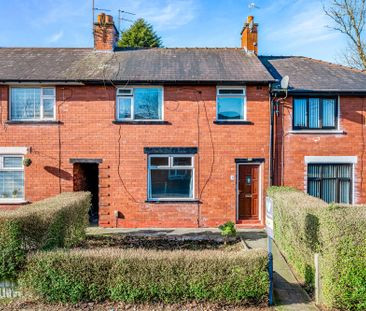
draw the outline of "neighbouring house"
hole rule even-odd
[[[122,49],[114,47],[118,36],[112,17],[101,14],[94,26],[94,48],[0,48],[0,208],[13,208],[66,191],[89,190],[93,195],[90,222],[106,227],[212,227],[231,219],[243,227],[264,227],[265,189],[272,184],[294,186],[326,200],[361,203],[365,201],[365,191],[362,187],[363,174],[364,122],[363,105],[366,93],[366,74],[351,69],[301,57],[258,57],[257,26],[250,16],[242,29],[241,48],[178,48]],[[290,77],[289,90],[279,89],[277,81],[286,75]]]
[[[290,80],[287,97],[276,91],[276,85],[272,85],[272,93],[273,97],[279,94],[280,99],[274,98],[274,114],[273,173],[274,184],[295,187],[328,202],[337,202],[351,204],[366,203],[366,195],[364,170],[366,166],[365,158],[366,112],[366,73],[346,67],[304,57],[282,57],[259,57],[263,63],[275,79],[279,80],[288,74]]]

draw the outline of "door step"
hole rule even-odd
[[[256,219],[249,219],[247,220],[237,220],[236,224],[236,228],[241,229],[249,228],[254,229],[262,229],[266,226],[263,224],[262,224],[260,220]]]
[[[264,229],[265,227],[266,226],[260,223],[256,223],[258,224],[236,224],[236,229]]]
[[[258,219],[246,219],[244,220],[238,220],[237,219],[236,224],[260,224],[260,220]]]

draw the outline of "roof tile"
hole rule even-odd
[[[113,52],[102,52],[91,49],[63,48],[0,48],[0,81],[117,81],[152,82],[182,82],[186,81],[213,82],[217,81],[224,82],[246,82],[269,81],[273,79],[256,55],[246,53],[244,50],[236,48],[163,48],[141,49],[118,49]]]
[[[347,67],[305,57],[289,56],[259,56],[260,59],[275,79],[281,80],[283,76],[288,75],[289,77],[289,91],[296,92],[366,92],[366,72],[362,72],[358,70]]]

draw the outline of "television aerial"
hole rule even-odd
[[[250,2],[252,3],[248,4],[248,8],[251,10],[254,9],[258,9],[261,7],[259,7],[254,3],[256,2]]]
[[[112,10],[101,8],[99,8],[95,7],[95,0],[92,0],[92,26],[93,28],[91,29],[94,29],[95,17],[95,12],[100,11],[109,12]],[[93,31],[94,33],[94,30]]]
[[[132,15],[134,16],[137,14],[130,12],[129,12],[119,9],[118,12],[118,30],[120,34],[121,32],[121,22],[122,20],[125,21],[133,23],[135,21],[128,19],[124,18],[123,15],[124,14]]]

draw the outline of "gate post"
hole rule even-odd
[[[319,253],[315,253],[314,256],[315,275],[315,301],[316,305],[318,305],[320,301],[320,279],[319,262]]]

